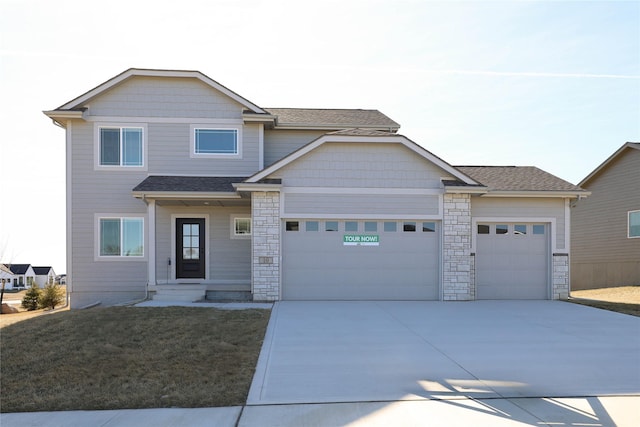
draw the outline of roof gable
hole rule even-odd
[[[215,81],[199,71],[169,70],[145,69],[131,68],[101,84],[76,98],[60,106],[55,110],[76,110],[83,107],[84,104],[117,86],[123,82],[135,76],[152,77],[169,77],[194,78],[199,80],[232,99],[240,104],[245,108],[254,113],[263,114],[268,114],[265,110]]]
[[[20,275],[26,274],[31,267],[31,265],[29,264],[5,264],[5,265],[13,274]]]
[[[640,150],[640,142],[627,142],[597,167],[578,184],[579,186],[584,187],[588,185],[588,183],[602,172],[611,164],[627,152],[627,150]]]
[[[244,183],[256,183],[266,178],[310,152],[316,149],[326,143],[384,143],[401,144],[417,155],[429,161],[452,176],[456,179],[467,184],[474,185],[479,183],[450,165],[446,162],[428,151],[414,142],[403,136],[388,132],[376,131],[357,129],[348,129],[326,134],[309,143],[268,167],[248,178]]]
[[[49,266],[45,266],[35,267],[36,266],[32,267],[35,274],[38,275],[48,275],[49,273],[52,269],[53,268]]]

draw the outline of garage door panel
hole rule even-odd
[[[371,233],[344,231],[344,221],[340,221],[340,232],[327,232],[285,231],[283,238],[283,299],[300,299],[353,300],[362,299],[379,300],[438,299],[439,265],[439,240],[437,232],[403,232],[400,222],[397,232],[388,232],[380,231]],[[378,246],[351,246],[343,244],[343,237],[348,234],[361,235],[373,234],[379,236]],[[384,230],[382,220],[377,229]],[[363,230],[363,221],[360,221],[359,230]],[[305,230],[302,224],[298,229]]]
[[[547,225],[535,224],[498,224],[508,227],[508,233],[499,235],[497,224],[482,224],[487,226],[488,233],[478,233],[476,244],[476,286],[478,299],[548,299],[548,271],[549,231]]]

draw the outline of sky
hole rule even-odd
[[[0,139],[0,261],[52,266],[58,274],[65,272],[65,133],[41,112],[54,109],[129,68],[183,69],[200,71],[261,107],[354,108],[378,109],[402,125],[399,132],[453,165],[534,165],[576,185],[627,141],[640,141],[640,1],[507,1],[325,0],[313,2],[301,0],[163,0],[91,2],[83,0],[0,0],[0,120],[4,131]]]

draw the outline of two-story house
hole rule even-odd
[[[130,69],[46,114],[66,130],[67,176],[67,283],[72,308],[99,301],[114,304],[176,290],[189,299],[203,298],[207,292],[230,290],[250,292],[252,299],[262,301],[290,299],[319,300],[456,300],[521,298],[558,299],[568,295],[569,203],[586,191],[534,167],[454,167],[398,132],[399,124],[377,110],[262,108],[197,71]]]

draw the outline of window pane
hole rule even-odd
[[[319,222],[317,221],[306,221],[306,231],[310,231],[314,232],[315,231],[319,231]]]
[[[496,225],[496,234],[500,235],[504,234],[508,234],[508,226],[506,225]]]
[[[325,231],[338,231],[338,221],[326,221],[325,224]]]
[[[523,224],[518,224],[514,226],[514,234],[517,235],[526,235],[527,233],[527,226]]]
[[[416,230],[416,223],[414,222],[404,222],[403,225],[403,231],[406,232],[415,232]]]
[[[134,128],[125,128],[123,131],[123,165],[132,166],[142,166],[142,129]]]
[[[387,232],[396,232],[397,230],[397,223],[395,222],[384,222],[384,231]]]
[[[629,237],[640,237],[640,211],[631,211],[633,212],[629,212]]]
[[[235,234],[238,235],[250,235],[251,233],[251,220],[248,218],[236,218],[235,221]]]
[[[354,221],[346,221],[345,224],[345,231],[348,232],[357,232],[358,230],[358,222]]]
[[[477,230],[477,234],[488,234],[490,233],[490,229],[489,225],[479,224],[478,223]]]
[[[120,219],[100,219],[100,256],[120,256]]]
[[[143,256],[143,220],[140,218],[123,218],[123,256]]]
[[[299,222],[297,221],[286,221],[286,231],[299,231]]]
[[[195,129],[195,152],[201,154],[237,154],[237,129]]]
[[[100,128],[100,165],[113,165],[120,166],[120,128],[113,129],[111,128]]]
[[[364,231],[367,232],[377,232],[377,222],[374,222],[368,221],[364,223]]]
[[[545,234],[545,226],[543,225],[533,225],[533,234],[536,235],[541,235]]]
[[[423,222],[422,227],[422,231],[425,232],[435,232],[435,222]]]

